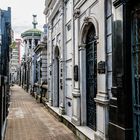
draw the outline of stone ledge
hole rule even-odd
[[[44,97],[42,97],[42,102],[44,106],[45,106],[45,105],[48,100]]]
[[[35,98],[39,104],[40,102],[41,104],[41,96],[36,94],[35,93]]]
[[[62,115],[59,113],[59,109],[58,107],[54,107],[49,105],[49,102],[45,102],[45,99],[43,103],[47,110],[59,121],[63,123],[76,135],[79,140],[95,140],[94,135],[95,135],[95,131],[94,131],[88,127],[86,126],[78,126],[74,125],[71,121],[71,118],[70,117],[66,115]]]
[[[78,126],[74,125],[71,121],[71,118],[69,116],[65,115],[61,115],[59,112],[59,108],[57,107],[53,107],[48,104],[50,103],[46,103],[46,105],[45,105],[49,112],[61,122],[65,124],[80,140],[94,140],[94,136],[95,132],[93,130],[86,126]]]
[[[62,122],[61,117],[61,115],[59,113],[59,108],[57,107],[53,107],[48,104],[50,103],[46,103],[45,106],[50,113],[58,120],[61,122]]]

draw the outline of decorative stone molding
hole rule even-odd
[[[88,17],[88,16],[83,19],[83,24],[81,28],[80,34],[80,38],[78,39],[80,39],[80,43],[85,44],[86,42],[86,36],[88,31],[90,27],[90,24],[93,24],[95,28],[95,32],[96,34],[95,38],[97,41],[99,34],[99,28],[98,23],[95,17],[91,16],[92,17]]]
[[[73,123],[78,126],[79,126],[81,121],[80,116],[81,112],[80,114],[80,103],[81,105],[80,100],[81,95],[80,94],[80,90],[78,89],[74,89],[72,93],[73,97],[73,106],[76,108],[73,108],[72,113],[73,111],[72,115],[72,119],[71,117],[72,124]]]
[[[74,91],[72,93],[73,97],[78,98],[80,98],[81,94],[80,96],[80,91],[78,89],[74,89]]]
[[[107,99],[102,99],[94,98],[94,101],[98,104],[102,105],[103,106],[108,106],[109,104],[109,100]]]
[[[57,0],[59,1],[54,0],[51,4],[53,6],[50,6],[50,8],[53,7],[52,11],[48,18],[48,21],[52,21],[52,20],[55,16],[57,12],[58,12],[60,7],[62,7],[63,3],[62,0]]]
[[[86,45],[87,44],[80,44],[79,46],[79,50],[84,49],[85,49]]]
[[[50,30],[52,30],[52,25],[50,23],[48,26],[49,31]]]
[[[63,15],[64,13],[64,8],[62,4],[61,5],[59,9],[60,15]]]
[[[85,25],[88,25],[89,24],[89,20],[90,18],[89,17],[85,17],[84,20]]]
[[[66,114],[65,113],[65,108],[61,102],[59,109],[59,113],[62,115]]]
[[[79,18],[80,13],[80,9],[76,8],[74,11],[73,17],[76,19],[77,18]]]

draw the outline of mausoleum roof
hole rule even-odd
[[[41,36],[42,32],[41,30],[34,28],[32,29],[30,29],[22,33],[21,35],[22,39],[23,37],[34,36]]]

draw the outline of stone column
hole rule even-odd
[[[61,28],[61,42],[60,46],[61,44],[61,48],[60,52],[61,50],[60,57],[60,77],[62,80],[59,87],[61,89],[59,89],[61,96],[60,94],[60,99],[59,112],[60,114],[64,114],[65,112],[65,85],[64,87],[65,83],[65,51],[64,42],[65,38],[64,40],[65,35],[64,26],[65,28],[64,21],[64,3],[65,2],[61,1],[60,12]],[[62,73],[62,78],[61,76]]]
[[[32,57],[31,64],[32,66],[31,67],[32,71],[31,69],[32,73],[30,74],[32,74],[31,85],[32,89],[34,85],[35,73],[35,64],[34,63],[35,59],[34,54],[35,56],[34,50],[33,50],[35,45],[34,42],[35,41],[33,37],[32,39],[31,52],[31,59]]]
[[[29,56],[28,58],[29,47],[28,49],[29,45],[29,40],[27,38],[26,42],[27,40],[26,51],[27,49],[26,54],[26,89],[28,93],[28,87],[29,87],[28,82],[29,76],[28,78],[29,72],[28,73],[29,69],[28,60]]]
[[[105,20],[106,20],[104,12],[103,12],[102,11],[101,18],[102,16],[102,21],[104,21],[102,24],[102,26],[99,26],[99,33],[98,35],[96,31],[97,38],[96,36],[97,42],[96,41],[97,45],[97,94],[95,99],[94,97],[94,99],[96,103],[96,126],[95,139],[98,140],[107,140],[108,138],[108,126],[109,118],[108,107],[109,99],[107,91],[107,86],[106,71],[107,65],[106,67],[107,61],[108,59],[106,57],[106,42],[105,33],[106,33],[104,29],[105,29],[106,25],[105,26]],[[99,8],[102,8],[105,12],[105,4],[103,1],[100,6],[102,6]],[[100,68],[99,70],[99,65],[101,66]],[[102,62],[106,62],[106,63],[102,63]]]
[[[81,101],[81,125],[86,125],[86,118],[87,120],[86,115],[87,117],[86,106],[87,106],[86,103],[86,47],[85,49],[86,45],[87,44],[82,44],[79,46],[80,60],[80,87]]]
[[[77,65],[78,67],[78,81],[75,81],[73,77],[73,79],[72,84],[73,82],[73,87],[72,96],[73,96],[72,100],[73,104],[72,113],[72,122],[76,125],[80,125],[80,121],[81,123],[80,118],[81,120],[80,111],[80,102],[81,104],[80,95],[80,91],[79,87],[80,83],[78,82],[80,82],[79,75],[79,52],[78,48],[79,49],[78,45],[79,35],[79,28],[78,30],[79,24],[78,26],[79,22],[79,16],[80,12],[79,9],[76,9],[74,12],[74,17],[72,21],[73,21],[72,24],[73,22],[72,28],[73,36],[72,40],[73,38],[73,70],[74,68],[74,66]],[[74,74],[74,70],[73,71],[73,76]]]
[[[52,75],[52,64],[50,62],[49,67],[50,74],[49,85],[49,92],[48,90],[49,94],[49,105],[51,105],[52,107],[53,103],[53,83],[52,78],[53,80]]]
[[[24,47],[25,45],[24,50],[25,48],[24,52],[25,51],[24,55],[23,64],[23,89],[26,83],[26,68],[27,54],[27,43],[24,39]]]
[[[50,73],[49,71],[49,78],[50,76],[49,81],[49,105],[51,105],[52,107],[53,103],[53,70],[52,66],[53,60],[53,52],[52,37],[52,25],[51,22],[49,26],[48,37],[48,45],[50,53],[50,57],[49,60],[50,58],[49,63],[49,69]]]

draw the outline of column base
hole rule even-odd
[[[76,126],[80,126],[80,119],[77,118],[73,116],[71,120],[73,124],[78,125]]]
[[[65,113],[65,108],[64,107],[60,105],[59,109],[59,113],[62,115],[66,114]]]
[[[72,93],[73,97],[73,114],[72,112],[73,115],[71,119],[72,123],[78,126],[82,123],[81,122],[80,119],[81,121],[80,116],[80,95],[81,97],[79,89],[74,89]]]
[[[98,131],[97,132],[96,131],[94,135],[95,139],[96,140],[109,140],[108,137],[106,137],[101,133]]]
[[[53,102],[50,98],[49,100],[49,105],[52,106],[53,104]]]
[[[98,93],[95,99],[94,99],[96,103],[97,120],[97,131],[95,133],[95,139],[98,140],[108,140],[108,130],[109,114],[108,108],[109,104],[109,100],[107,95],[105,94],[107,93]],[[102,117],[99,117],[100,116]]]

